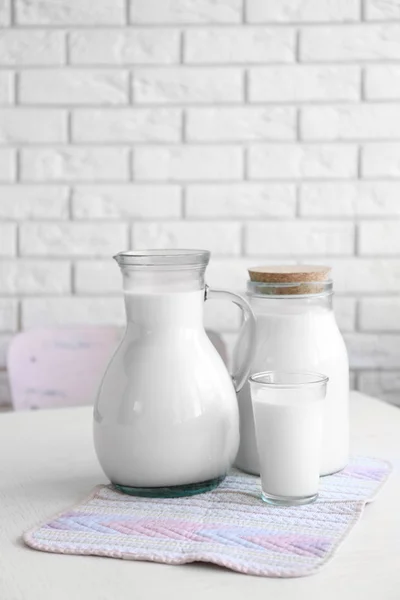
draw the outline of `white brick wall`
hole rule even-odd
[[[214,257],[207,271],[210,285],[243,290],[248,266],[263,263],[317,262],[334,266],[337,317],[349,347],[355,387],[400,405],[400,4],[398,0],[98,0],[0,0],[0,404],[10,400],[4,362],[10,336],[19,329],[49,324],[113,323],[122,326],[124,319],[120,275],[110,256],[125,247],[208,247]],[[236,307],[217,302],[206,305],[206,323],[233,339],[240,318]]]

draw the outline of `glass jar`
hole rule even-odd
[[[333,285],[331,280],[313,282],[289,281],[282,283],[264,283],[250,280],[247,286],[247,295],[256,317],[256,333],[255,352],[251,370],[252,374],[261,371],[310,371],[322,373],[329,377],[329,381],[324,411],[324,430],[321,465],[321,475],[327,475],[342,469],[348,461],[349,439],[348,399],[349,395],[349,368],[347,352],[342,336],[338,328],[332,306]],[[238,394],[240,421],[240,446],[236,461],[236,467],[251,473],[260,474],[249,385],[248,382]]]

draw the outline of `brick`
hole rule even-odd
[[[22,256],[111,256],[122,249],[128,246],[127,228],[124,224],[76,223],[32,223],[23,223],[20,228],[20,248]]]
[[[170,0],[166,3],[165,0],[130,0],[130,18],[132,23],[215,23],[239,23],[242,19],[242,0],[220,0],[216,3],[215,0]]]
[[[296,206],[296,195],[295,186],[288,184],[247,184],[217,185],[197,185],[189,186],[186,191],[186,215],[190,218],[195,217],[204,218],[235,218],[258,217],[270,217],[289,218],[295,216]]]
[[[153,223],[134,223],[132,230],[132,235],[133,243],[135,248],[200,248],[205,247],[210,250],[213,254],[232,255],[240,255],[240,249],[241,227],[240,223],[228,222],[221,223],[215,222],[211,223],[209,222],[175,222]]]
[[[16,253],[16,225],[13,223],[0,223],[0,256],[14,256]]]
[[[360,104],[355,106],[348,105],[337,107],[330,107],[316,106],[303,108],[301,112],[301,138],[308,140],[353,140],[376,139],[395,139],[400,137],[400,104]]]
[[[352,223],[325,221],[295,221],[282,223],[278,222],[250,223],[246,224],[245,247],[247,256],[263,254],[295,258],[300,254],[311,256],[316,255],[330,256],[352,254],[354,246],[354,227]]]
[[[296,110],[291,107],[270,107],[264,108],[244,107],[236,108],[205,108],[191,109],[187,110],[186,135],[188,140],[210,141],[283,140],[292,140],[296,138]]]
[[[28,328],[45,326],[76,325],[82,325],[86,326],[97,325],[110,325],[123,326],[126,322],[122,293],[119,297],[111,298],[79,297],[47,298],[36,299],[36,298],[22,299],[22,322],[24,328]]]
[[[192,63],[257,63],[280,62],[285,63],[295,61],[295,35],[292,29],[254,27],[232,28],[218,28],[190,29],[185,32],[185,62]]]
[[[358,245],[359,253],[363,255],[392,255],[400,253],[400,220],[392,220],[388,221],[366,221],[359,223],[359,230]]]
[[[21,167],[22,179],[26,181],[95,181],[128,180],[128,151],[124,148],[93,148],[71,147],[59,147],[61,148],[37,149],[23,149],[21,155]]]
[[[180,103],[222,103],[241,102],[243,98],[243,77],[241,69],[225,68],[188,68],[182,67],[178,69],[174,68],[162,69],[154,68],[150,69],[138,68],[133,74],[133,97],[135,103],[157,104]]]
[[[17,259],[19,260],[0,261],[0,290],[3,295],[7,294],[11,295],[24,294],[36,294],[40,295],[45,294],[61,295],[70,292],[71,288],[70,277],[70,265],[68,261],[51,261],[24,259]]]
[[[6,371],[0,371],[0,406],[4,408],[6,407],[10,407],[12,400],[11,393],[8,376]]]
[[[5,333],[7,334],[0,334],[0,369],[5,369],[7,366],[7,355],[9,346],[14,336],[9,333]]]
[[[389,334],[345,333],[345,340],[349,354],[350,362],[350,367],[358,369],[374,369],[378,368],[391,369],[400,367],[400,335]]]
[[[340,179],[353,177],[357,176],[357,150],[355,146],[347,145],[331,145],[270,144],[266,145],[255,145],[248,150],[248,170],[250,178],[259,179],[270,179],[283,178],[296,179],[307,178],[311,179],[316,178]]]
[[[134,175],[137,180],[167,180],[171,181],[212,180],[237,180],[242,178],[243,164],[242,149],[234,146],[202,146],[148,147],[137,147],[134,152],[133,159]]]
[[[181,191],[179,186],[169,185],[138,185],[132,184],[117,186],[83,186],[74,189],[72,197],[73,214],[76,219],[136,219],[179,218],[181,214]]]
[[[317,66],[299,65],[293,66],[287,65],[274,67],[255,67],[249,69],[249,98],[251,102],[292,102],[315,101],[335,101],[358,100],[360,96],[360,71],[358,66]]]
[[[354,21],[359,19],[360,11],[360,4],[359,0],[335,0],[335,2],[327,0],[246,0],[246,20],[251,23],[278,22],[341,22]]]
[[[212,256],[206,274],[207,283],[212,287],[238,291],[243,295],[246,289],[246,283],[249,278],[248,269],[251,265],[261,264],[265,265],[276,264],[276,260],[272,260],[261,256],[259,257],[246,258],[236,257],[233,259]],[[279,264],[294,264],[294,260],[283,260],[279,259]]]
[[[400,19],[400,5],[398,0],[365,0],[365,14],[367,20],[385,20],[389,21],[391,20]]]
[[[18,108],[0,110],[0,144],[7,144],[31,143],[40,142],[67,142],[67,115],[66,111],[57,110],[23,109]]]
[[[314,183],[303,184],[300,189],[300,215],[308,217],[349,217],[366,216],[371,217],[400,216],[400,205],[399,201],[400,189],[400,182],[368,182],[358,182]]]
[[[400,371],[389,372],[379,371],[375,371],[371,372],[363,372],[358,375],[358,390],[370,396],[376,397],[384,401],[395,405],[400,406]]]
[[[0,73],[0,105],[8,105],[13,103],[14,97],[14,76],[12,72],[2,71]]]
[[[128,104],[128,76],[125,71],[72,69],[68,70],[35,70],[23,71],[20,75],[20,85],[19,92],[21,104],[56,104],[71,105],[78,104],[108,104],[113,105]]]
[[[0,26],[6,26],[10,24],[10,18],[11,10],[10,8],[11,4],[11,0],[0,0]]]
[[[400,299],[395,297],[382,298],[365,298],[360,301],[360,329],[367,331],[389,332],[396,331],[400,331]]]
[[[42,31],[38,30],[32,31],[10,29],[1,31],[0,42],[0,64],[4,66],[9,65],[60,65],[64,63],[65,59],[65,37],[63,33],[59,31]]]
[[[18,329],[18,301],[15,299],[4,298],[0,298],[0,331],[13,332]]]
[[[356,315],[356,299],[352,298],[342,297],[334,297],[334,309],[337,322],[339,327],[342,332],[349,332],[354,331],[355,327]]]
[[[361,169],[363,177],[400,177],[400,143],[371,143],[363,145],[361,157]]]
[[[122,293],[122,279],[120,270],[118,266],[112,259],[106,261],[94,260],[81,260],[76,262],[75,267],[75,272],[74,285],[76,293],[81,294],[99,294]]]
[[[8,149],[0,149],[0,182],[5,181],[13,181],[15,178],[15,171],[16,173],[15,164],[15,154],[14,150]]]
[[[40,2],[29,0],[15,0],[16,20],[18,24],[31,25],[81,25],[87,24],[91,25],[102,24],[108,25],[117,24],[125,24],[125,4],[124,0],[99,0],[94,1],[90,0],[56,0],[40,0]]]
[[[182,117],[180,109],[155,108],[157,109],[101,109],[97,110],[83,109],[74,111],[72,118],[72,136],[74,141],[83,142],[113,142],[180,141]]]
[[[341,293],[357,294],[374,293],[400,293],[400,259],[377,259],[355,258],[329,259],[329,264],[333,269],[334,290]],[[313,259],[313,263],[326,262]]]
[[[68,188],[59,186],[36,186],[18,185],[19,186],[0,186],[0,219],[26,220],[45,219],[68,219],[68,199],[69,195]]]
[[[314,62],[329,61],[383,60],[387,59],[400,60],[400,25],[392,23],[383,25],[358,25],[342,27],[320,27],[306,28],[301,32],[300,43],[300,60]]]
[[[383,99],[385,100],[400,99],[400,67],[395,65],[376,65],[365,68],[365,95],[367,99]]]
[[[111,30],[105,29],[103,30],[88,30],[71,32],[69,40],[70,48],[70,59],[72,64],[109,65],[163,64],[179,63],[180,34],[178,30],[170,29],[139,29]]]

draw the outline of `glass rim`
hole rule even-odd
[[[122,251],[113,256],[120,266],[145,266],[149,267],[166,266],[206,267],[210,259],[210,251],[201,249],[147,249],[145,250],[132,250]]]
[[[290,389],[320,386],[328,383],[329,377],[321,373],[308,371],[285,371],[271,370],[269,371],[257,372],[249,377],[249,382],[260,386],[278,389]],[[272,376],[279,376],[280,381],[268,381],[268,377]],[[289,380],[297,377],[301,380],[291,381]]]

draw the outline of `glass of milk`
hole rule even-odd
[[[323,408],[328,379],[324,374],[305,372],[293,372],[268,371],[255,374],[249,378],[255,425],[257,446],[259,456],[262,491],[262,499],[267,503],[284,506],[305,504],[316,501],[318,492],[323,426]]]

